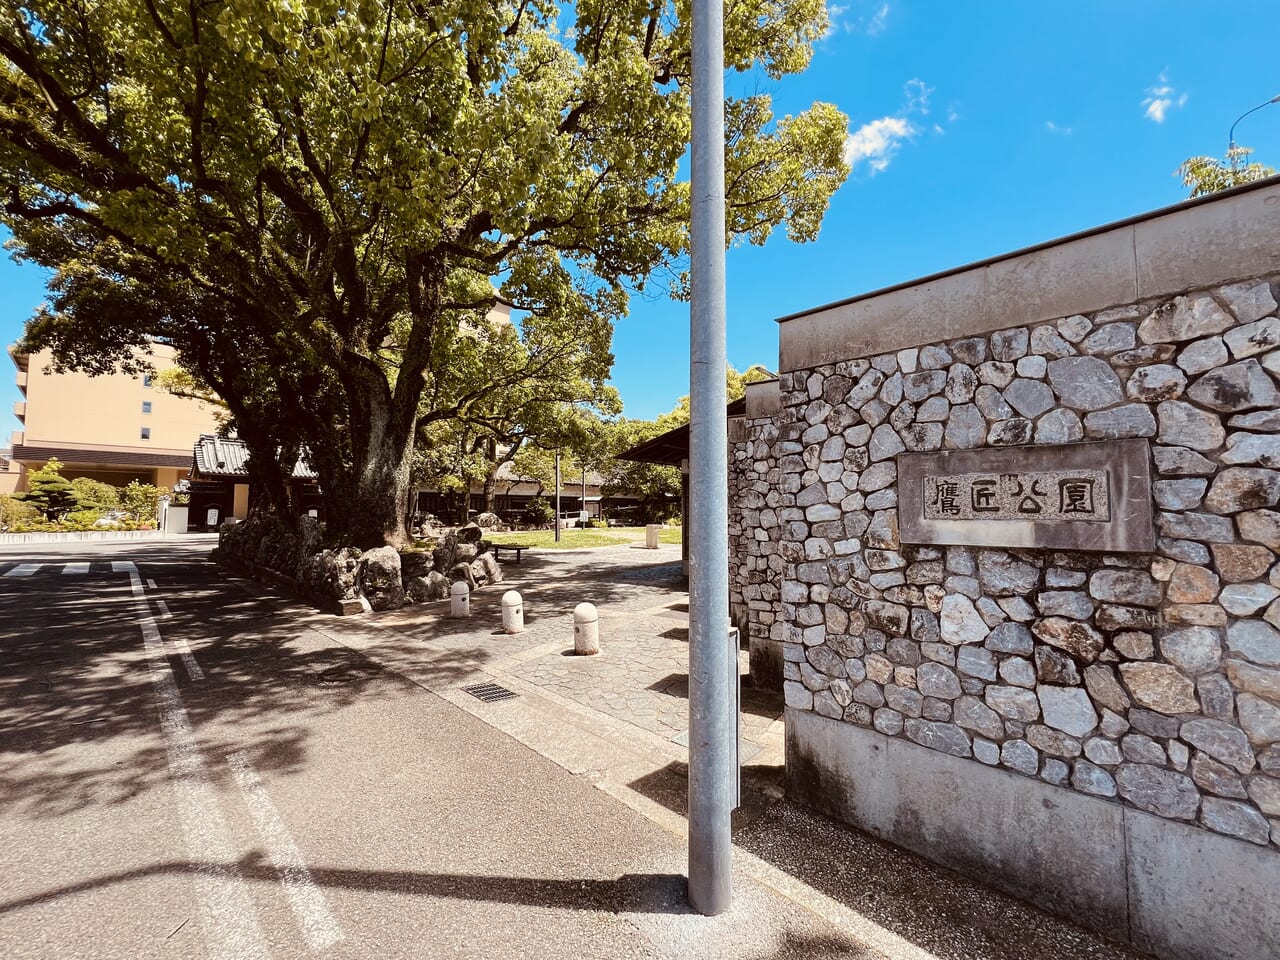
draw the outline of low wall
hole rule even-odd
[[[749,633],[777,637],[784,661],[791,795],[913,849],[1142,946],[1174,957],[1271,956],[1280,907],[1257,892],[1280,890],[1280,457],[1280,184],[1273,182],[784,321],[775,443],[762,445],[768,425],[754,422],[745,484],[764,502],[744,504],[738,561],[750,572],[774,563],[780,602],[750,610]],[[988,531],[973,539],[903,543],[899,511],[923,509],[917,480],[909,503],[899,504],[901,471],[914,453],[1034,446],[1036,460],[1067,462],[1092,441],[1119,440],[1150,476],[1147,529],[1104,549],[1053,547]],[[1113,477],[1111,495],[1124,513],[1135,490]],[[934,778],[968,798],[963,803],[928,784]],[[1205,881],[1198,892],[1163,870]],[[1248,863],[1243,886],[1228,863]]]
[[[1220,960],[1260,960],[1273,957],[1280,940],[1280,863],[1264,849],[1104,800],[1083,796],[1003,770],[984,766],[809,712],[788,709],[785,719],[788,797],[928,858],[979,876],[984,882],[1162,957],[1193,957]]]
[[[158,529],[148,531],[95,531],[12,533],[0,533],[0,545],[72,542],[92,542],[164,539],[172,535]]]

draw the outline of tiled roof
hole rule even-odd
[[[536,479],[518,474],[515,470],[512,463],[508,461],[500,465],[496,477],[501,482],[524,482],[537,483]],[[580,483],[581,479],[581,470],[571,472],[562,470],[562,485],[576,481]],[[600,486],[604,481],[604,477],[597,472],[589,470],[587,474],[587,482],[589,486]]]
[[[194,446],[191,476],[199,478],[248,478],[247,464],[249,457],[247,446],[241,440],[210,435],[201,435]],[[301,456],[294,467],[293,474],[294,479],[315,480],[318,474]]]

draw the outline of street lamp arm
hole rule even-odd
[[[1252,113],[1274,103],[1280,103],[1280,94],[1270,99],[1261,103],[1242,114],[1234,121],[1230,128],[1228,153],[1235,149],[1234,131],[1239,122]]]

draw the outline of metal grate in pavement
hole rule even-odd
[[[515,698],[516,693],[492,682],[483,683],[466,686],[461,689],[484,702],[489,703]]]

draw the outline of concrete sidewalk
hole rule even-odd
[[[523,564],[503,567],[508,581],[473,593],[471,620],[450,619],[446,602],[347,619],[296,610],[311,629],[368,657],[513,739],[646,818],[668,836],[659,873],[668,880],[644,888],[663,903],[632,918],[648,940],[668,955],[743,957],[806,956],[1005,958],[1116,958],[1137,956],[1112,943],[788,802],[783,797],[781,699],[743,686],[743,807],[734,814],[736,903],[729,915],[711,920],[688,915],[683,898],[687,750],[684,735],[687,712],[687,596],[680,578],[678,546],[652,551],[628,547],[526,554]],[[600,609],[602,654],[593,658],[572,657],[572,607],[587,599]],[[501,594],[516,588],[524,598],[528,630],[514,637],[501,633]],[[478,683],[495,683],[516,695],[498,702],[482,702],[464,689]],[[598,834],[592,841],[608,847],[611,837]]]

